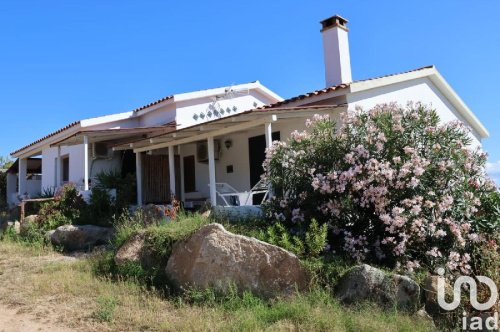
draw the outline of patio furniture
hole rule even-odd
[[[216,184],[216,192],[219,197],[224,201],[225,206],[244,206],[253,205],[253,196],[259,194],[264,194],[263,198],[260,204],[265,201],[269,193],[268,183],[262,180],[261,180],[249,191],[239,192],[233,187],[227,183],[221,182]]]

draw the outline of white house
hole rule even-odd
[[[125,169],[137,171],[138,204],[167,202],[172,192],[188,205],[207,200],[213,205],[225,203],[217,193],[216,183],[226,183],[241,192],[250,190],[260,179],[265,148],[275,139],[286,139],[292,131],[305,129],[305,120],[316,113],[327,113],[338,119],[340,113],[359,105],[367,109],[379,103],[394,102],[405,104],[409,101],[421,101],[435,108],[443,121],[459,119],[470,128],[474,144],[479,145],[482,139],[488,137],[488,132],[478,119],[433,66],[352,82],[348,40],[347,20],[339,16],[334,16],[321,22],[324,51],[326,88],[284,100],[258,82],[169,96],[129,112],[75,122],[12,153],[19,161],[18,193],[25,193],[27,188],[26,177],[28,158],[38,156],[42,157],[42,173],[41,188],[56,187],[68,181],[77,183],[84,190],[88,190],[94,176],[102,170]]]

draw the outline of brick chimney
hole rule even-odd
[[[347,20],[337,15],[319,22],[323,25],[321,31],[323,39],[325,70],[326,86],[328,87],[345,83],[349,83],[352,81],[348,36]]]

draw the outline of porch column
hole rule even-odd
[[[26,158],[19,158],[18,167],[18,194],[20,195],[24,195],[27,191],[27,163],[28,159]]]
[[[266,148],[270,148],[272,144],[272,125],[269,121],[269,123],[265,123],[265,134],[266,144]]]
[[[183,158],[181,152],[181,145],[176,146],[178,150],[178,154],[180,158],[180,174],[179,174],[181,181],[181,189],[180,187],[181,192],[179,194],[181,202],[185,200],[185,193],[184,174],[184,163]]]
[[[211,136],[207,138],[208,144],[208,159],[209,173],[210,201],[212,206],[217,206],[216,185],[215,163],[214,146],[214,138],[215,137]]]
[[[272,145],[272,125],[269,121],[268,123],[265,123],[265,134],[266,144],[266,148],[270,148]],[[271,198],[272,198],[273,194],[271,185],[269,183],[269,186],[268,191],[269,189],[268,197]]]
[[[175,186],[176,181],[175,180],[175,167],[174,150],[174,146],[169,146],[168,149],[169,171],[170,189],[171,193],[175,196],[176,195]]]
[[[141,206],[143,202],[142,199],[142,158],[141,152],[137,152],[135,153],[136,159],[136,173],[137,193],[137,206]]]
[[[61,176],[62,174],[61,152],[61,148],[59,145],[57,148],[57,152],[56,169],[56,178],[55,180],[56,182],[55,186],[56,188],[60,186],[62,181],[61,182],[62,176]]]
[[[84,136],[83,138],[84,154],[84,190],[87,191],[89,190],[89,149],[88,136]]]

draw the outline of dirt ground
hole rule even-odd
[[[0,250],[0,332],[20,332],[49,331],[53,332],[72,331],[75,330],[63,326],[61,314],[53,306],[44,304],[29,297],[29,292],[25,292],[27,284],[26,275],[32,273],[39,273],[37,270],[49,264],[54,263],[66,262],[70,263],[77,260],[72,257],[67,257],[59,254],[35,255],[32,257],[8,255],[4,250]]]
[[[57,325],[51,320],[51,317],[40,318],[30,313],[25,312],[20,308],[11,307],[0,303],[0,332],[27,332],[38,331],[43,332],[47,331],[54,332],[60,332],[71,331],[70,329],[64,328]]]

